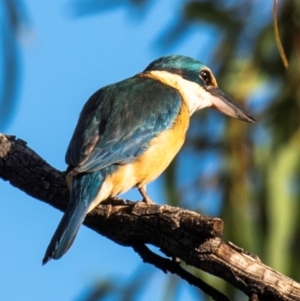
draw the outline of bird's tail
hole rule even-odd
[[[94,173],[76,175],[73,179],[70,200],[69,204],[52,238],[42,261],[43,265],[53,258],[54,259],[59,259],[66,253],[71,246],[86,215],[90,206],[101,186],[103,181],[102,175],[98,172],[92,172]]]

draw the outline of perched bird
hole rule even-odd
[[[78,122],[66,153],[66,162],[69,166],[67,170],[67,179],[70,189],[70,199],[68,207],[47,249],[43,261],[43,265],[52,258],[58,259],[64,255],[71,246],[80,227],[87,213],[92,210],[105,199],[125,192],[132,188],[137,187],[147,205],[153,203],[146,192],[146,185],[158,177],[166,168],[183,145],[190,117],[194,112],[207,107],[211,107],[227,115],[248,122],[254,123],[255,119],[218,88],[216,80],[210,69],[200,62],[191,58],[179,55],[172,55],[160,58],[150,63],[144,71],[132,77],[100,89],[90,97],[84,106]]]

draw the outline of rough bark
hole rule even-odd
[[[178,258],[187,264],[217,276],[227,281],[248,295],[250,300],[300,300],[300,284],[268,267],[261,262],[257,256],[253,255],[234,245],[221,240],[224,225],[222,220],[218,218],[206,217],[194,212],[174,207],[153,205],[147,206],[142,203],[125,202],[121,200],[111,200],[94,209],[85,219],[84,224],[95,231],[121,245],[133,247],[135,251],[140,254],[144,261],[150,262],[164,271],[175,273],[193,285],[197,285],[197,279],[183,270],[178,262]],[[64,211],[68,203],[69,193],[65,181],[64,173],[53,168],[32,150],[26,146],[25,142],[14,137],[0,134],[0,177],[33,197],[49,204],[54,207]],[[173,259],[162,262],[145,248],[145,244],[155,245]],[[215,300],[226,300],[226,297],[214,295]]]

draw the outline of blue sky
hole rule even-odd
[[[182,42],[167,50],[154,45],[157,39],[173,22],[181,1],[168,0],[156,1],[144,18],[133,18],[129,10],[125,7],[86,17],[74,18],[70,14],[68,1],[28,0],[26,4],[31,23],[31,30],[21,46],[21,80],[18,93],[18,105],[11,123],[5,132],[26,140],[28,145],[53,166],[61,170],[65,170],[64,155],[81,109],[84,103],[93,92],[105,85],[129,77],[142,70],[155,58],[170,53],[179,53],[205,60],[207,47],[214,38],[209,34],[192,29]],[[142,263],[139,257],[129,248],[121,247],[91,231],[83,226],[71,250],[60,261],[52,261],[45,266],[41,266],[41,261],[50,239],[61,217],[62,213],[43,203],[33,199],[1,180],[0,185],[2,210],[0,212],[0,235],[1,239],[0,262],[1,300],[77,300],[93,282],[113,276],[117,276],[124,280],[130,278]],[[157,272],[156,277],[151,280],[142,300],[153,300],[153,288],[160,297],[165,277],[162,272]],[[161,184],[158,180],[148,187],[149,193],[154,200],[164,202],[164,196],[161,191]],[[188,287],[181,292],[183,300],[189,300],[191,293]],[[135,200],[140,198],[137,192],[133,191],[127,194],[128,198]]]

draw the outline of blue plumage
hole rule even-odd
[[[203,81],[199,75],[200,70],[207,67],[201,62],[189,57],[177,55],[171,55],[169,56],[159,58],[148,65],[144,71],[144,72],[157,71],[167,71],[171,73],[180,75],[183,78],[196,83],[200,84],[204,84]]]
[[[83,109],[66,154],[66,160],[73,172],[80,173],[73,178],[70,201],[69,205],[50,243],[43,260],[44,265],[50,258],[58,259],[69,249],[89,208],[102,184],[105,176],[116,171],[119,165],[131,162],[147,149],[149,142],[159,133],[171,127],[174,120],[177,116],[181,106],[180,94],[174,89],[170,87],[166,87],[161,83],[152,79],[145,79],[137,76],[103,88],[99,90],[88,100]]]
[[[130,162],[140,155],[147,147],[148,143],[159,133],[171,127],[179,112],[182,104],[180,94],[174,88],[166,86],[156,80],[137,76],[103,88],[96,92],[88,101],[85,105],[81,114],[76,128],[66,154],[66,162],[70,165],[75,166],[76,170],[80,172],[89,172],[101,169],[112,164],[124,164]],[[95,141],[92,149],[90,146],[91,141]]]
[[[43,261],[43,265],[52,258],[58,259],[69,249],[84,219],[86,214],[106,198],[114,196],[135,186],[139,189],[147,205],[151,202],[146,192],[145,185],[155,179],[168,165],[182,146],[189,123],[189,118],[192,113],[202,108],[211,106],[228,115],[250,122],[255,122],[254,118],[235,103],[217,87],[216,81],[210,70],[199,61],[184,56],[172,55],[155,60],[141,73],[133,77],[105,87],[93,94],[84,106],[66,153],[66,162],[69,166],[67,178],[71,183],[70,203],[47,249]]]
[[[47,249],[43,261],[43,265],[52,258],[57,259],[61,257],[69,248],[72,244],[81,225],[91,203],[95,197],[105,178],[105,175],[103,171],[99,171],[86,174],[80,174],[73,177],[72,187],[69,205],[55,232]]]

